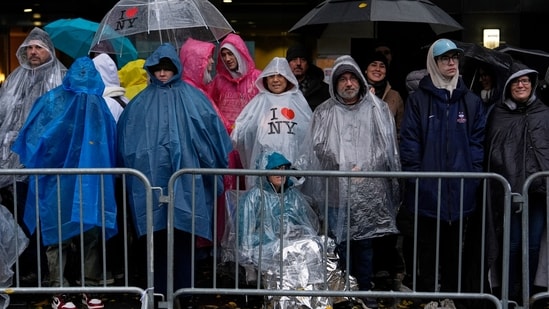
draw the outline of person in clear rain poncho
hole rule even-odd
[[[2,169],[21,168],[18,156],[11,151],[11,147],[26,119],[35,101],[46,92],[60,85],[66,72],[66,67],[56,58],[54,46],[48,34],[40,28],[34,28],[29,34],[17,50],[16,55],[20,65],[7,78],[0,89],[0,128],[1,154],[0,165]],[[10,185],[13,178],[9,176],[0,177],[0,188]]]
[[[400,163],[396,139],[394,119],[387,105],[368,90],[368,85],[359,67],[352,57],[347,55],[338,57],[334,64],[329,88],[331,97],[315,109],[309,131],[296,166],[300,169],[345,171],[349,172],[372,171],[400,171]],[[389,234],[398,233],[395,220],[399,204],[399,188],[397,179],[383,178],[360,178],[332,177],[328,179],[328,192],[322,191],[327,182],[321,177],[308,177],[304,184],[304,192],[312,197],[320,213],[325,213],[324,207],[328,206],[328,216],[327,221],[330,237],[334,237],[339,249],[341,260],[345,261],[347,234],[350,238],[350,274],[356,277],[360,290],[371,290],[372,255],[371,239]],[[350,227],[345,223],[350,219]]]
[[[19,65],[6,79],[0,88],[0,169],[11,169],[22,168],[18,155],[12,152],[11,148],[32,107],[37,99],[46,92],[60,85],[67,69],[56,57],[53,43],[47,32],[39,28],[33,28],[16,51],[16,55]],[[25,201],[27,190],[27,176],[23,175],[1,175],[0,180],[0,195],[2,199],[2,204],[12,211],[17,207],[18,213],[17,221],[22,222]],[[28,248],[21,257],[21,272],[19,276],[24,284],[37,284],[36,249],[36,237],[31,235],[21,223],[31,242]],[[17,183],[17,192],[13,192],[14,188],[13,184],[14,178]],[[18,205],[13,205],[16,194]]]
[[[293,184],[287,176],[270,175],[265,177],[257,177],[255,185],[239,197],[239,205],[237,214],[227,238],[226,248],[231,251],[238,235],[238,243],[236,256],[240,265],[246,269],[247,281],[255,281],[257,272],[262,275],[264,288],[277,289],[317,289],[316,284],[323,284],[325,270],[323,260],[323,250],[324,238],[318,235],[319,227],[319,221],[317,215],[304,196]],[[269,151],[259,154],[257,161],[257,169],[282,170],[290,169],[291,163],[281,153]],[[292,302],[297,302],[309,308],[326,308],[326,297],[312,298],[281,297],[277,302],[279,308],[285,308]],[[280,261],[282,257],[284,273],[280,274]]]
[[[256,86],[260,92],[244,108],[235,121],[235,127],[231,134],[233,145],[240,155],[240,159],[244,168],[253,169],[258,165],[255,161],[263,151],[271,150],[279,152],[291,161],[297,159],[299,146],[303,141],[307,132],[312,112],[305,98],[299,89],[297,80],[291,71],[289,64],[285,58],[275,57],[262,72],[256,81]],[[255,182],[255,177],[248,175],[246,187],[252,187]]]

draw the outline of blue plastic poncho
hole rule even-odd
[[[62,85],[51,90],[38,99],[32,109],[12,148],[20,157],[21,162],[28,168],[110,168],[115,166],[116,158],[115,144],[116,140],[116,124],[102,96],[104,85],[91,59],[83,57],[75,60],[64,79]],[[80,234],[80,209],[82,200],[84,232],[96,226],[102,226],[102,213],[103,201],[105,206],[105,227],[108,238],[116,233],[116,207],[114,193],[114,176],[108,175],[101,179],[101,175],[62,175],[58,184],[56,175],[44,175],[38,177],[38,188],[35,184],[34,176],[30,179],[28,196],[24,216],[25,223],[32,232],[35,228],[35,218],[36,210],[35,197],[38,193],[40,218],[44,246],[59,243],[58,234],[57,209],[59,201],[61,209],[62,241]],[[104,192],[101,191],[101,182],[104,181]],[[82,196],[80,192],[80,180],[82,184]]]
[[[185,168],[226,168],[228,164],[228,153],[232,149],[229,136],[217,114],[206,97],[201,91],[181,80],[182,67],[175,48],[169,44],[163,44],[145,61],[145,68],[151,79],[150,84],[129,102],[118,122],[118,144],[121,163],[126,167],[137,169],[146,175],[153,187],[161,187],[166,195],[169,178],[175,171]],[[223,193],[223,182],[219,176],[218,192],[214,192],[213,176],[187,174],[180,177],[175,184],[175,228],[188,232],[192,232],[191,220],[192,216],[192,202],[193,194],[195,203],[196,234],[211,241],[213,229],[213,207],[215,194]],[[136,179],[129,179],[129,202],[132,208],[138,235],[146,235],[146,200],[143,185]],[[150,67],[159,64],[161,58],[169,58],[178,70],[169,81],[163,83],[155,77]],[[153,206],[154,231],[165,229],[167,225],[167,206],[159,204],[158,195],[155,191]]]

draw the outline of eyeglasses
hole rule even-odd
[[[531,80],[528,78],[520,78],[522,79],[517,79],[511,82],[512,85],[518,85],[520,83],[524,86],[529,86],[531,84]]]
[[[450,60],[451,60],[455,63],[459,62],[460,56],[459,54],[455,54],[451,56],[439,56],[438,59],[439,60],[445,65],[448,65]]]

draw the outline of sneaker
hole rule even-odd
[[[82,302],[84,306],[83,308],[86,309],[103,309],[104,307],[104,305],[101,299],[93,297],[92,295],[84,293],[82,296]]]
[[[76,307],[73,302],[68,301],[67,303],[66,299],[67,299],[66,295],[55,295],[57,296],[53,296],[51,307],[54,309],[75,309]]]

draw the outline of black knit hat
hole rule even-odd
[[[286,55],[286,59],[288,62],[294,59],[299,58],[303,58],[307,60],[307,62],[311,62],[312,56],[311,58],[311,53],[307,47],[301,44],[297,44],[288,48]]]
[[[365,63],[365,68],[367,68],[372,62],[376,61],[380,61],[384,63],[387,69],[389,66],[388,61],[386,56],[383,53],[379,52],[371,52],[367,57]]]

